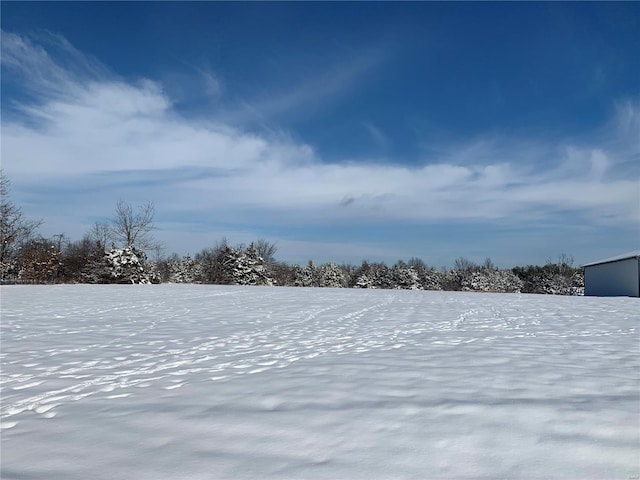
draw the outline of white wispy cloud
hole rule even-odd
[[[110,75],[105,67],[95,59],[82,53],[74,47],[62,36],[48,32],[41,32],[34,38],[40,43],[35,43],[30,38],[1,30],[2,54],[2,66],[23,80],[22,87],[33,93],[50,98],[67,96],[77,90],[79,80],[88,81],[94,79],[104,79]]]
[[[74,61],[62,64],[42,46],[20,36],[2,32],[2,68],[9,74],[21,77],[28,88],[37,93],[38,100],[19,106],[23,117],[2,117],[2,166],[15,182],[41,190],[41,217],[74,217],[90,226],[92,217],[110,212],[117,198],[150,199],[165,216],[190,216],[204,223],[226,222],[238,225],[267,220],[275,225],[324,224],[356,224],[380,222],[511,219],[515,222],[548,220],[563,212],[573,212],[580,222],[591,224],[621,224],[640,221],[638,166],[628,175],[630,158],[638,158],[639,104],[629,100],[618,105],[615,134],[610,131],[599,145],[572,142],[543,144],[502,139],[495,136],[460,145],[450,145],[441,157],[427,159],[418,167],[392,163],[326,163],[310,146],[282,135],[256,134],[225,122],[181,117],[162,85],[151,80],[124,81],[56,36],[55,47]],[[260,107],[273,113],[307,103],[305,88]],[[336,79],[315,91],[331,92],[340,87]],[[371,136],[387,139],[370,124]],[[211,71],[211,87],[220,93]],[[619,175],[620,165],[626,165],[627,175]],[[357,75],[347,71],[347,78]]]
[[[227,122],[238,126],[248,122],[269,122],[276,118],[284,116],[299,118],[321,109],[329,108],[342,100],[350,93],[357,89],[361,83],[366,81],[368,75],[382,64],[390,54],[385,47],[377,47],[363,50],[348,55],[344,58],[327,60],[324,65],[313,65],[312,72],[299,78],[294,78],[293,72],[286,72],[290,65],[282,65],[282,84],[268,91],[257,90],[237,104],[222,111],[221,117]]]
[[[390,144],[388,137],[383,133],[381,129],[371,122],[363,122],[363,126],[370,136],[377,147],[381,148],[385,150],[389,148]]]

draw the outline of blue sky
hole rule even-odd
[[[156,205],[157,236],[169,253],[192,254],[226,236],[232,244],[264,237],[279,244],[278,258],[289,262],[382,260],[390,263],[417,255],[433,266],[451,265],[459,255],[481,262],[488,256],[501,266],[544,262],[566,252],[581,263],[635,249],[640,245],[640,3],[543,3],[357,2],[353,3],[83,2],[2,2],[2,166],[12,182],[13,198],[29,217],[44,219],[43,235],[64,234],[78,240],[94,223],[110,216],[119,198],[135,204],[151,201]]]

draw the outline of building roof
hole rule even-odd
[[[597,261],[582,265],[582,267],[587,267],[596,265],[601,264],[609,263],[634,258],[640,258],[640,250],[633,250],[635,251],[628,252],[624,254]]]

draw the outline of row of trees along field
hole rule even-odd
[[[81,240],[72,241],[62,234],[46,239],[37,233],[42,222],[27,219],[10,198],[10,184],[4,173],[0,173],[1,203],[0,236],[0,272],[2,283],[189,283],[315,287],[450,290],[533,293],[574,295],[583,293],[583,276],[581,271],[573,266],[573,258],[562,254],[556,262],[549,261],[543,266],[527,266],[498,270],[488,258],[481,266],[463,257],[457,258],[452,269],[434,269],[417,257],[389,266],[383,263],[363,261],[360,265],[315,264],[310,261],[303,266],[276,261],[277,246],[262,238],[248,245],[230,246],[225,238],[193,256],[163,255],[163,248],[153,237],[155,209],[151,201],[135,208],[123,200],[117,202],[113,216],[108,222],[96,222]]]

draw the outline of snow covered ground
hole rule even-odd
[[[2,479],[96,479],[329,478],[333,479],[410,478],[506,478],[637,479],[640,474],[640,302],[636,299],[449,292],[168,285],[83,285],[75,286],[2,286],[1,364],[2,374],[1,436]]]

